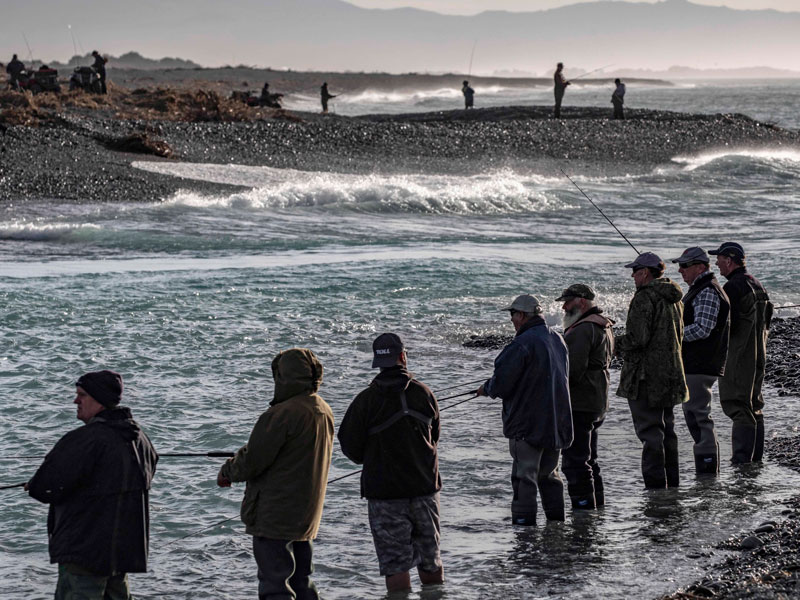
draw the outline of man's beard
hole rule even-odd
[[[579,307],[575,307],[570,310],[565,312],[562,319],[562,323],[565,330],[567,329],[580,319],[582,315],[581,309]]]

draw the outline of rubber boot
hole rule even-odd
[[[519,526],[536,526],[536,514],[530,514],[512,513],[512,524]]]
[[[732,430],[732,455],[731,462],[734,464],[746,464],[752,462],[756,439],[756,426],[734,424]]]
[[[594,495],[589,495],[585,496],[571,496],[572,510],[592,510],[596,508],[596,500]]]
[[[708,474],[717,475],[719,472],[718,454],[705,454],[703,455],[695,455],[695,465],[697,474]]]
[[[763,414],[756,414],[756,433],[753,456],[752,459],[753,462],[761,462],[763,457],[765,432]]]

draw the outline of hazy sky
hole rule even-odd
[[[367,8],[385,8],[412,7],[450,14],[473,14],[487,10],[530,11],[543,10],[580,2],[597,0],[345,0],[353,4]],[[800,11],[800,0],[692,0],[693,3],[714,6],[725,6],[736,9],[772,9],[784,11]],[[654,2],[659,0],[638,0],[644,2]]]

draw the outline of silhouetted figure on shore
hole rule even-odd
[[[6,71],[9,76],[8,82],[10,87],[15,90],[19,90],[19,77],[21,72],[25,70],[24,64],[18,59],[17,54],[14,54],[11,60],[6,67]]]
[[[321,87],[320,96],[321,97],[322,111],[326,115],[328,112],[328,100],[337,97],[329,93],[327,85],[327,82],[324,82]]]
[[[566,87],[571,83],[564,78],[563,71],[564,64],[559,62],[556,70],[554,74],[554,95],[555,99],[554,114],[554,118],[561,118],[561,106]]]
[[[469,86],[469,82],[467,80],[463,80],[462,92],[464,96],[465,104],[465,109],[469,109],[473,108],[475,90]]]
[[[93,50],[92,55],[94,58],[94,62],[92,66],[99,76],[101,89],[101,94],[107,94],[106,77],[106,70],[105,66],[108,61],[108,59],[99,54],[98,50]]]
[[[612,95],[611,100],[613,107],[613,119],[625,119],[623,107],[626,88],[625,83],[624,85],[619,78],[615,79],[616,88]]]
[[[282,108],[280,101],[284,94],[272,93],[270,91],[269,83],[265,82],[260,95],[258,99],[258,103],[260,106],[264,106],[272,108]]]

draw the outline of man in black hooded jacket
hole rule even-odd
[[[437,445],[440,433],[439,408],[435,396],[427,386],[413,378],[407,369],[406,353],[401,339],[393,333],[384,333],[373,341],[373,368],[380,367],[380,373],[355,399],[348,409],[339,429],[338,436],[343,453],[355,463],[364,465],[361,478],[361,495],[368,499],[369,519],[381,574],[385,576],[387,589],[391,592],[410,589],[409,570],[416,566],[422,584],[436,584],[444,581],[440,552],[439,493],[441,482],[438,469]]]
[[[76,383],[77,418],[86,424],[64,435],[49,453],[26,487],[31,497],[50,505],[48,517],[49,550],[51,563],[59,563],[59,575],[55,599],[127,600],[130,596],[126,573],[147,571],[149,527],[149,491],[158,457],[149,439],[134,420],[129,408],[119,406],[122,393],[122,379],[119,374],[106,370],[84,374]]]

